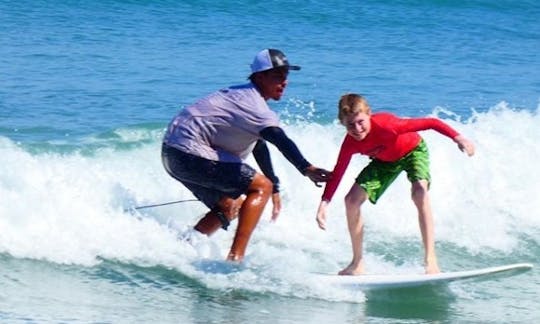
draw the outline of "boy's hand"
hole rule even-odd
[[[326,230],[326,209],[328,202],[326,201],[321,201],[317,213],[316,220],[320,229],[325,230]]]
[[[460,150],[466,153],[470,156],[474,155],[475,149],[474,144],[470,141],[461,135],[459,135],[454,138],[454,141],[457,143]]]

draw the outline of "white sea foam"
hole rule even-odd
[[[246,258],[247,270],[208,274],[196,263],[202,259],[221,260],[226,256],[236,224],[228,232],[220,231],[206,241],[194,245],[177,239],[178,233],[192,226],[205,211],[205,207],[196,201],[140,210],[134,213],[125,210],[131,207],[194,198],[187,190],[164,172],[160,160],[158,140],[128,150],[98,149],[92,155],[47,153],[32,154],[4,137],[0,141],[2,164],[0,171],[0,251],[17,257],[42,259],[58,263],[92,265],[104,258],[142,265],[165,265],[199,278],[210,286],[218,288],[234,287],[300,296],[314,296],[313,286],[306,282],[303,274],[311,272],[336,272],[350,260],[350,247],[342,200],[357,174],[368,161],[365,157],[354,157],[329,209],[328,229],[325,233],[316,227],[315,215],[322,190],[300,175],[275,148],[271,147],[276,171],[282,182],[283,211],[276,223],[270,223],[269,207],[252,238]],[[503,102],[486,113],[477,113],[467,121],[445,120],[477,145],[476,155],[471,158],[460,152],[452,141],[434,132],[423,132],[431,153],[433,183],[431,194],[436,223],[436,241],[453,244],[475,254],[487,249],[510,255],[523,236],[538,243],[540,220],[536,212],[540,209],[540,173],[537,168],[540,148],[535,142],[540,135],[538,114],[509,108]],[[421,271],[420,237],[414,208],[409,196],[409,182],[401,175],[376,206],[365,205],[367,271],[378,272]],[[330,125],[306,124],[285,127],[310,162],[330,170],[333,166],[344,134],[343,127],[335,123]],[[370,250],[370,245],[383,244],[390,246],[408,241],[418,245],[418,254],[405,259],[405,264],[394,264]],[[358,301],[357,292],[329,291],[323,287],[319,293],[331,299]]]

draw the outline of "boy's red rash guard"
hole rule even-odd
[[[394,162],[402,158],[414,149],[419,143],[421,138],[417,131],[432,129],[452,139],[460,134],[447,124],[435,118],[400,118],[390,113],[376,113],[371,116],[371,130],[365,139],[361,141],[356,140],[348,134],[345,137],[340,150],[336,164],[333,171],[331,180],[327,182],[324,192],[321,200],[330,201],[334,194],[351,159],[352,155],[358,153],[369,156],[374,159],[389,162]]]

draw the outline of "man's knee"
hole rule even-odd
[[[217,209],[223,213],[227,218],[230,221],[238,217],[238,214],[243,202],[245,198],[245,196],[240,196],[239,198],[235,199],[228,197],[224,197],[219,201],[217,205]]]
[[[261,174],[256,174],[253,179],[253,180],[248,189],[248,192],[254,192],[265,195],[270,195],[272,191],[273,185],[271,181],[268,178]]]

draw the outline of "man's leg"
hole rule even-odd
[[[234,261],[242,261],[250,238],[253,231],[258,223],[264,209],[272,193],[273,184],[263,174],[256,173],[247,191],[245,200],[240,208],[238,224],[236,232],[227,260]]]
[[[218,207],[211,210],[202,218],[199,221],[195,226],[194,229],[200,232],[209,236],[216,232],[220,228],[226,229],[229,222],[233,220],[238,216],[239,212],[241,206],[244,201],[245,197],[240,197],[236,199],[233,199],[229,197],[224,197],[217,203]]]

